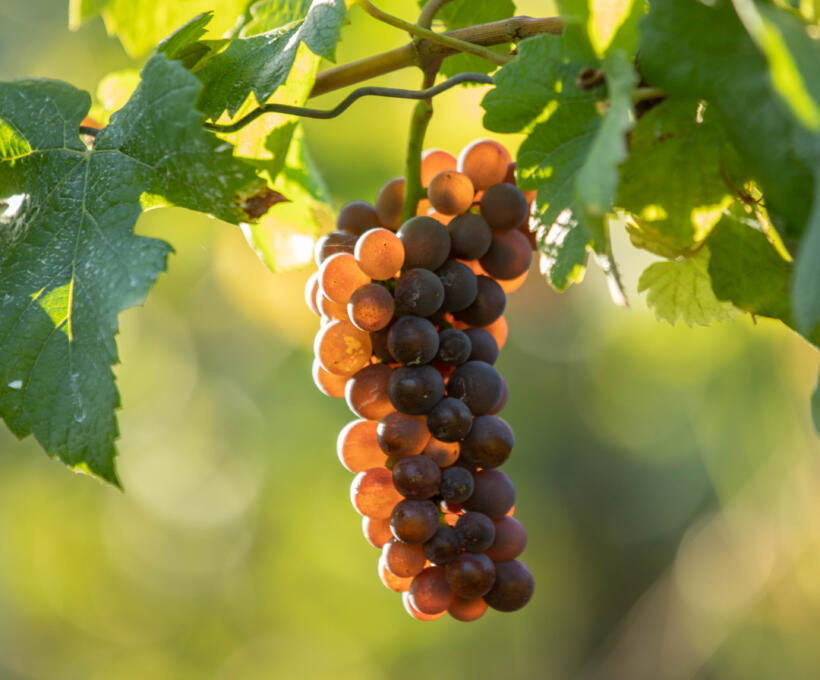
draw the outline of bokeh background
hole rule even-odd
[[[497,364],[512,388],[504,416],[516,430],[517,447],[505,469],[518,485],[517,515],[530,531],[524,558],[536,576],[536,596],[527,608],[511,616],[492,612],[471,625],[445,618],[426,625],[410,619],[376,575],[377,552],[365,542],[347,495],[351,475],[336,461],[336,433],[351,417],[344,404],[317,393],[310,376],[311,339],[318,322],[304,307],[302,289],[309,270],[272,275],[251,252],[238,229],[186,210],[168,209],[143,214],[137,231],[167,239],[177,251],[144,307],[122,314],[117,374],[123,402],[119,466],[125,493],[69,471],[45,457],[32,440],[19,442],[0,427],[0,679],[143,680],[310,678],[520,678],[772,680],[820,677],[820,441],[812,432],[807,403],[817,372],[817,354],[780,325],[744,318],[707,328],[670,327],[655,320],[636,291],[637,275],[651,259],[635,252],[616,229],[615,251],[623,266],[632,308],[614,308],[598,272],[562,296],[551,291],[535,270],[507,306],[511,336]],[[0,4],[0,79],[42,75],[64,79],[92,91],[109,70],[137,66],[96,20],[76,33],[68,32],[66,0],[3,0]],[[336,200],[373,199],[381,183],[400,173],[411,103],[369,99],[336,120],[306,124],[308,144]],[[478,88],[451,91],[437,99],[427,144],[454,151],[481,134]],[[337,55],[341,63],[405,43],[404,35],[353,10]],[[379,79],[383,83],[415,88],[419,74],[410,70]],[[410,0],[382,1],[383,8],[410,18],[416,4]],[[549,15],[551,2],[519,1],[520,13]],[[316,101],[326,106],[343,96],[337,91]],[[503,139],[513,151],[521,139]]]

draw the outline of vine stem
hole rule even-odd
[[[422,185],[421,174],[421,159],[426,132],[433,114],[432,98],[426,98],[419,101],[414,108],[411,119],[405,165],[405,191],[402,215],[402,223],[416,215],[418,202],[424,197],[425,191]],[[425,70],[423,85],[424,89],[428,89],[435,80],[440,61],[430,64]]]
[[[507,55],[503,55],[476,44],[456,38],[451,35],[437,33],[420,25],[411,23],[383,11],[374,6],[369,0],[356,0],[357,4],[363,8],[365,12],[382,22],[404,30],[417,37],[459,52],[465,52],[485,59],[497,65],[502,66],[512,61],[514,57]]]
[[[435,16],[441,8],[452,0],[429,0],[422,9],[417,22],[418,25],[424,28],[430,29]]]
[[[654,87],[640,87],[633,90],[631,96],[631,100],[633,104],[643,101],[660,98],[663,98],[667,96],[665,92],[662,89]]]

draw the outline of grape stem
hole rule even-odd
[[[422,26],[408,22],[398,17],[389,14],[377,8],[368,0],[357,0],[357,4],[362,7],[365,12],[377,19],[385,23],[404,30],[417,38],[424,39],[450,49],[475,55],[497,65],[503,66],[516,58],[509,55],[503,55],[479,45],[444,34],[440,34]]]
[[[463,72],[435,86],[420,90],[369,86],[356,89],[341,101],[336,107],[327,110],[301,107],[273,103],[264,105],[253,110],[234,123],[224,125],[204,122],[205,129],[221,133],[233,133],[244,127],[264,113],[280,113],[308,118],[327,119],[336,117],[345,111],[357,100],[365,96],[376,96],[415,100],[429,99],[451,88],[464,83],[493,84],[492,78],[484,74]],[[83,134],[96,134],[96,130],[92,133],[90,128]]]
[[[426,132],[433,113],[432,98],[426,98],[419,101],[415,107],[411,119],[405,165],[405,190],[402,217],[402,223],[416,215],[418,203],[425,195],[425,191],[422,185],[421,174],[421,158]],[[423,86],[426,90],[434,83],[439,66],[441,60],[437,60],[429,65],[425,70]]]
[[[417,22],[418,25],[424,28],[430,29],[435,16],[441,8],[452,0],[429,0],[422,9]]]
[[[665,92],[659,88],[653,87],[640,87],[633,90],[631,96],[631,100],[633,104],[643,101],[654,99],[663,98],[667,96]]]

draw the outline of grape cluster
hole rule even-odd
[[[434,620],[447,612],[460,621],[476,620],[489,608],[513,612],[528,603],[535,585],[529,569],[517,559],[526,545],[526,531],[513,516],[516,488],[500,467],[509,457],[515,440],[510,426],[498,416],[508,397],[507,383],[493,366],[508,334],[504,315],[506,294],[520,287],[528,273],[533,247],[527,224],[532,197],[516,188],[512,158],[504,147],[492,140],[479,140],[466,147],[457,158],[442,150],[427,151],[422,158],[422,182],[428,197],[419,202],[416,216],[402,223],[404,180],[399,177],[382,186],[374,205],[359,200],[343,206],[335,230],[319,238],[314,254],[319,269],[306,283],[306,302],[322,321],[314,343],[313,379],[321,392],[344,399],[358,419],[343,427],[336,446],[341,464],[355,475],[351,489],[352,506],[363,516],[363,534],[372,545],[382,550],[377,570],[385,586],[402,594],[405,610],[417,620]]]

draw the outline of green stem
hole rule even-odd
[[[386,13],[376,7],[368,0],[355,0],[369,15],[383,22],[406,31],[412,35],[460,52],[466,52],[485,59],[497,65],[502,66],[512,61],[514,57],[507,55],[503,55],[479,45],[436,33],[428,29],[406,21],[398,17]]]
[[[642,101],[666,97],[667,95],[662,89],[653,87],[641,87],[633,90],[631,96],[632,104]]]
[[[430,29],[435,16],[441,8],[452,0],[428,0],[422,9],[417,22],[418,25],[424,28]]]
[[[421,159],[426,132],[433,114],[432,98],[420,100],[414,108],[411,118],[405,166],[405,193],[402,217],[402,223],[416,215],[418,202],[425,197],[425,190],[422,185],[421,176]],[[434,82],[438,69],[437,65],[426,70],[422,87],[426,89]]]

